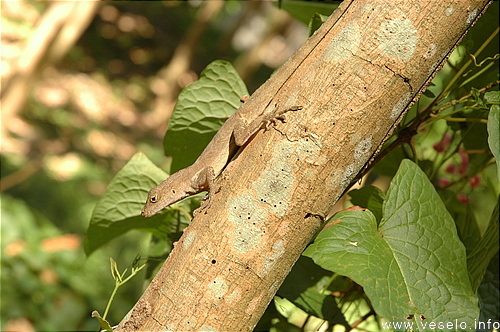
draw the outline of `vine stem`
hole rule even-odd
[[[456,118],[444,117],[440,117],[434,114],[429,115],[433,118],[445,120],[451,122],[477,122],[487,124],[487,119],[467,118]]]

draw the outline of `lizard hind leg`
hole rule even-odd
[[[263,121],[263,126],[264,130],[268,130],[271,125],[275,126],[278,120],[279,121],[285,124],[286,120],[286,113],[292,111],[297,111],[303,109],[303,107],[301,106],[293,106],[288,108],[280,110],[276,110],[269,114],[267,114]]]
[[[255,134],[261,129],[268,130],[271,125],[276,125],[277,121],[285,122],[285,113],[292,111],[298,111],[304,108],[301,106],[293,106],[281,110],[275,109],[271,112],[264,113],[259,116],[248,124],[244,124],[243,120],[239,120],[238,126],[235,126],[233,133],[235,140],[236,146],[242,146],[249,141],[251,137]]]

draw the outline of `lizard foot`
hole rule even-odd
[[[301,110],[304,108],[301,106],[293,106],[286,109],[279,111],[274,112],[270,114],[267,118],[267,119],[263,120],[263,124],[264,130],[268,130],[271,125],[275,126],[278,120],[279,121],[283,123],[287,122],[286,121],[286,118],[285,113],[289,112],[290,111],[296,111]]]
[[[201,213],[202,212],[207,213],[211,205],[212,198],[215,194],[219,192],[221,188],[220,184],[215,181],[216,180],[211,180],[210,183],[211,183],[208,194],[203,197],[202,196],[200,207],[194,211],[193,210],[193,215],[196,215]]]

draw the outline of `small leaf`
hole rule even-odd
[[[472,87],[471,90],[471,94],[475,102],[480,105],[483,105],[484,103],[481,97],[480,93],[477,88]]]
[[[489,147],[493,154],[495,158],[497,166],[497,174],[500,181],[500,107],[497,105],[493,105],[490,109],[487,126],[488,136],[488,143]]]
[[[98,312],[99,311],[94,310],[92,313],[92,317],[96,318],[99,322],[100,326],[99,331],[113,331],[113,330],[109,323],[106,319],[102,318]]]
[[[133,269],[137,267],[141,259],[141,254],[139,253],[137,253],[136,256],[133,261],[131,265]]]
[[[428,89],[426,89],[423,93],[423,95],[429,98],[434,98],[436,97],[434,93]]]
[[[323,230],[312,245],[307,248],[304,255],[312,258],[321,267],[347,276],[362,286],[378,314],[392,321],[407,321],[407,317],[426,317],[426,322],[416,321],[421,327],[429,322],[451,321],[455,319],[472,324],[478,316],[477,299],[472,290],[467,272],[465,249],[458,237],[454,222],[441,201],[434,188],[425,175],[415,164],[408,160],[403,160],[399,169],[389,188],[383,208],[383,219],[378,228],[374,215],[369,211],[357,210],[340,212],[332,218],[341,220]]]
[[[484,100],[485,100],[487,104],[491,104],[498,105],[500,104],[500,91],[489,91],[484,94]]]
[[[169,128],[164,138],[164,144],[165,154],[173,157],[171,168],[172,173],[188,166],[194,162],[220,127],[241,105],[240,97],[248,94],[245,84],[231,64],[225,61],[214,61],[206,67],[200,75],[200,79],[187,86],[180,94],[177,103],[170,119]]]
[[[88,255],[98,248],[112,239],[133,229],[141,229],[151,231],[158,229],[164,222],[164,217],[160,215],[155,216],[151,218],[143,218],[140,214],[142,208],[146,200],[147,194],[150,189],[167,177],[167,174],[157,167],[142,153],[137,153],[116,175],[111,181],[106,191],[97,204],[93,212],[90,223],[86,233],[84,245],[86,254]]]
[[[122,281],[122,280],[116,261],[112,258],[110,256],[110,263],[111,273],[114,280],[118,283]]]
[[[145,267],[146,267],[147,263],[144,263],[143,265],[136,267],[132,268],[131,275],[131,277],[136,275],[139,272]]]
[[[309,31],[309,36],[313,35],[314,32],[327,20],[329,16],[325,15],[321,15],[320,13],[314,13],[314,14],[311,18],[308,25]]]

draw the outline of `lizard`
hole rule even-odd
[[[286,112],[302,110],[303,106],[293,106],[288,108],[280,110],[275,109],[269,113],[263,112],[250,121],[246,120],[239,110],[228,118],[193,164],[171,175],[158,185],[149,191],[147,200],[141,212],[142,217],[151,217],[166,207],[187,197],[208,190],[208,201],[211,197],[219,189],[214,180],[219,176],[227,165],[236,154],[238,149],[243,146],[261,129],[267,130],[271,124],[275,125],[278,120],[284,122]]]

